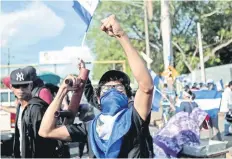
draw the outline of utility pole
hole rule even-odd
[[[146,48],[146,54],[150,59],[150,52],[149,39],[148,24],[148,15],[147,8],[147,4],[146,0],[144,0],[144,7],[143,5],[144,9],[144,19],[145,33]],[[147,68],[150,69],[151,67],[150,63],[147,62]]]
[[[8,75],[10,75],[10,48],[8,48],[8,53],[7,51],[8,57],[8,65],[7,63],[8,67]]]
[[[163,45],[163,55],[164,65],[164,69],[165,71],[168,67],[169,66],[173,66],[174,59],[173,56],[172,44],[171,29],[170,15],[169,10],[169,0],[161,0],[161,29]]]
[[[200,60],[201,74],[201,76],[202,82],[206,83],[204,82],[206,82],[205,71],[204,63],[203,52],[202,42],[201,31],[200,23],[198,21],[197,25],[198,39],[199,48]]]

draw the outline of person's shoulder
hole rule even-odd
[[[147,120],[143,120],[137,111],[134,106],[134,103],[132,102],[130,103],[129,104],[129,108],[132,109],[132,119],[136,125],[141,125],[142,123],[142,125],[147,123],[148,125],[150,122],[151,111],[149,114],[146,119]]]
[[[181,101],[181,105],[189,105],[189,101]]]
[[[193,101],[193,104],[196,106],[198,106],[197,102]]]
[[[37,110],[47,108],[48,106],[48,104],[44,101],[38,97],[33,97],[29,102],[29,106],[32,107],[30,108],[34,110],[35,108]]]
[[[65,125],[65,126],[67,129],[71,137],[72,141],[75,141],[86,140],[85,137],[87,137],[88,131],[88,127],[90,126],[89,124],[91,123],[72,123],[74,124]]]
[[[229,93],[229,94],[232,93],[231,89],[228,87],[226,88],[225,88],[224,92]]]
[[[49,105],[42,99],[38,97],[32,97],[29,101],[28,103],[31,105],[35,105],[33,104],[37,105],[46,106]]]

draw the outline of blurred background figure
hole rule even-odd
[[[216,90],[214,82],[212,79],[208,79],[207,82],[208,91],[209,90]]]
[[[225,89],[222,95],[221,105],[220,112],[222,112],[226,114],[228,111],[232,109],[232,81],[230,81],[228,85]],[[229,131],[229,129],[231,125],[231,123],[229,123],[226,119],[224,122],[224,135],[227,136],[232,134]]]
[[[190,89],[186,88],[185,88],[182,95],[183,96],[183,100],[180,104],[180,106],[177,111],[178,112],[185,111],[183,112],[188,112],[190,114],[194,108],[198,107],[197,103],[194,101],[195,97],[195,95]]]

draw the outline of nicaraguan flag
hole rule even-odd
[[[150,70],[150,73],[153,80],[154,88],[153,96],[152,105],[152,111],[156,111],[158,112],[160,107],[162,96],[160,88],[160,80],[162,80],[160,76],[155,73],[154,71]]]
[[[214,90],[203,90],[199,91],[193,91],[193,92],[195,95],[196,96],[194,100],[202,110],[204,110],[208,113],[211,118],[216,118],[218,114],[220,108],[222,95],[222,92]],[[177,105],[175,105],[179,107],[182,100],[183,99],[180,99]]]
[[[76,12],[81,18],[84,21],[87,26],[86,32],[87,31],[89,26],[95,10],[96,10],[97,6],[98,6],[99,0],[74,0],[74,2],[73,7]]]
[[[222,78],[221,80],[216,83],[216,87],[217,91],[223,91],[224,90],[224,86]]]
[[[197,103],[198,107],[207,112],[211,118],[216,118],[218,114],[221,104],[222,92],[214,90],[203,90],[199,91],[193,91],[196,97],[195,97],[194,101]],[[182,100],[182,96],[181,99],[180,98],[177,104],[176,102],[176,106],[179,107],[183,99]]]
[[[193,92],[196,96],[195,100],[194,100],[202,110],[204,110],[209,114],[211,118],[215,118],[217,115],[220,108],[221,100],[222,96],[222,92],[221,92],[214,90],[203,90],[199,91],[193,91]]]

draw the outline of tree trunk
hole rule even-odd
[[[169,65],[173,66],[174,61],[173,56],[172,44],[171,31],[171,24],[169,10],[169,1],[167,0],[161,0],[161,29],[163,45],[163,55],[165,70],[167,69]]]

